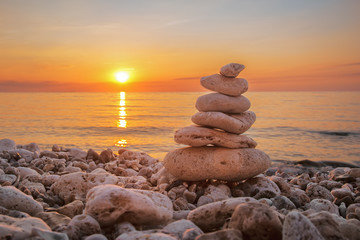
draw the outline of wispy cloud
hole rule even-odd
[[[193,80],[202,78],[197,76],[195,77],[187,77],[175,78],[172,80]]]
[[[190,22],[191,21],[193,20],[189,19],[183,19],[181,20],[177,20],[169,22],[163,25],[164,27],[168,27],[177,25]]]
[[[347,73],[339,74],[339,76],[360,76],[360,72],[355,72],[351,73]]]
[[[356,66],[360,66],[360,62],[352,62],[354,63],[340,64],[337,66],[341,67]]]
[[[256,77],[249,79],[249,80],[254,83],[275,83],[279,84],[282,83],[286,83],[290,81],[297,81],[301,80],[304,81],[310,79],[311,79],[332,78],[337,77],[337,78],[346,77],[360,76],[360,72],[344,73],[326,73],[322,72],[324,73],[306,74],[293,75],[279,76],[260,77]]]
[[[30,89],[35,89],[40,87],[44,88],[58,86],[59,84],[55,82],[48,81],[36,82],[29,82],[13,81],[10,80],[6,81],[0,81],[0,89],[3,90],[10,90],[15,89],[19,87]]]
[[[121,25],[117,23],[110,23],[108,24],[93,24],[75,25],[66,25],[48,26],[47,26],[42,29],[57,30],[105,30],[113,30],[119,27]]]
[[[16,91],[23,92],[42,92],[51,91],[49,92],[56,91],[54,92],[61,91],[78,91],[86,87],[86,85],[82,83],[68,83],[64,82],[44,81],[39,82],[33,81],[16,81],[9,80],[5,81],[0,81],[0,92],[18,92]]]

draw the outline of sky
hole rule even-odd
[[[65,0],[59,1],[37,0],[0,0],[0,92],[24,92],[63,91],[67,92],[168,91],[203,91],[199,79],[203,76],[218,73],[221,66],[233,62],[244,64],[247,68],[238,76],[249,80],[249,91],[347,91],[360,90],[360,1],[356,0],[184,0],[127,0]],[[118,71],[127,71],[131,76],[126,83],[118,83],[113,75]]]

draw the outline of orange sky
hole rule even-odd
[[[104,1],[45,1],[5,0],[0,2],[0,91],[192,91],[200,91],[204,90],[199,83],[199,77],[217,73],[222,65],[232,62],[243,63],[247,68],[240,74],[250,82],[250,91],[313,91],[360,90],[360,13],[360,2],[355,0],[343,1],[332,0],[302,1],[275,0],[271,1],[217,1],[213,0],[187,1],[119,1],[112,0]],[[115,81],[114,73],[120,70],[128,71],[132,77],[124,85]]]

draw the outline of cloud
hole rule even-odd
[[[360,62],[354,62],[352,63],[343,64],[337,65],[340,67],[356,66],[360,66]]]
[[[339,76],[360,76],[360,72],[355,72],[351,73],[347,73],[339,74]]]
[[[20,81],[0,81],[0,92],[118,92],[122,91],[129,92],[159,92],[167,91],[165,92],[178,91],[202,91],[202,88],[198,82],[187,82],[184,84],[179,81],[148,81],[130,82],[123,85],[116,82],[89,82],[85,83],[79,82],[62,82],[40,81],[42,82],[28,81],[24,82]]]
[[[37,89],[50,88],[51,88],[57,85],[56,83],[48,81],[36,82],[27,82],[13,81],[9,80],[7,81],[0,81],[0,91],[6,92],[11,91],[21,91],[24,89],[26,89],[28,91],[32,91]]]
[[[169,22],[163,25],[165,27],[173,26],[178,25],[184,23],[190,22],[192,20],[190,19],[184,19],[182,20],[177,20]]]
[[[89,84],[77,83],[60,82],[46,81],[42,81],[38,82],[34,81],[16,81],[8,80],[6,81],[0,81],[0,92],[63,92],[61,91],[68,92],[72,92],[83,91],[87,89]],[[96,87],[98,86],[93,86]]]
[[[175,78],[172,80],[193,80],[202,78],[197,76],[195,77],[189,77]]]

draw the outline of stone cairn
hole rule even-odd
[[[250,101],[243,95],[248,89],[248,84],[246,79],[236,77],[245,67],[243,64],[231,63],[224,66],[220,69],[220,74],[215,74],[201,78],[200,82],[203,87],[209,90],[215,91],[215,93],[210,93],[199,97],[196,102],[196,107],[199,112],[193,115],[191,121],[198,125],[187,126],[176,131],[174,138],[177,143],[188,145],[191,147],[176,149],[168,153],[164,159],[164,165],[167,171],[178,179],[186,181],[199,181],[209,179],[231,181],[238,181],[253,177],[263,172],[270,167],[271,161],[267,154],[255,148],[257,144],[253,139],[241,134],[247,131],[256,120],[256,116],[254,112],[248,110],[250,107]]]

